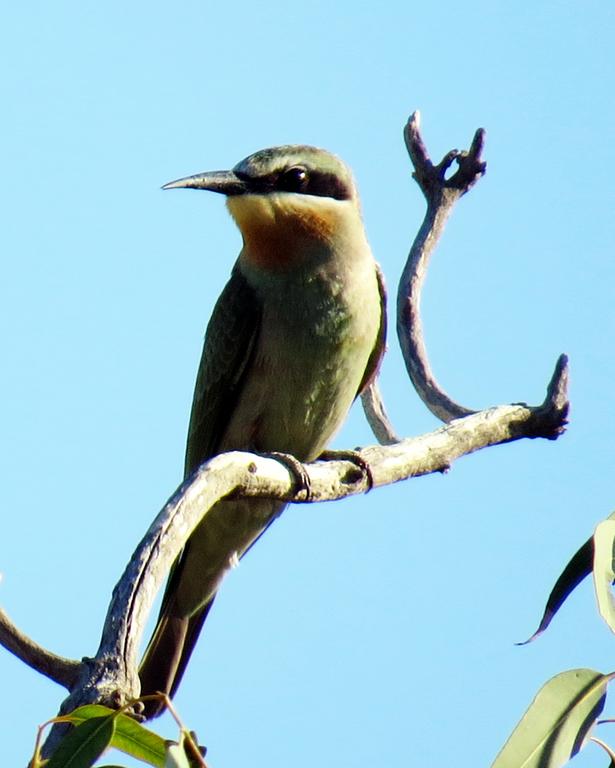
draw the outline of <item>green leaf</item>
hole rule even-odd
[[[614,565],[615,543],[615,513],[597,525],[594,535],[594,551],[593,570],[594,588],[600,614],[611,630],[615,632],[615,602],[611,588],[615,578]]]
[[[182,744],[172,744],[167,747],[167,753],[164,768],[192,768],[187,757]]]
[[[45,768],[90,768],[110,744],[114,733],[115,720],[113,716],[106,715],[101,717],[94,717],[83,722],[74,728],[65,736],[47,764]]]
[[[557,580],[550,594],[539,627],[530,638],[517,645],[524,645],[536,639],[549,625],[552,619],[569,595],[588,574],[593,573],[594,585],[600,614],[611,629],[615,633],[615,601],[611,592],[611,587],[615,577],[615,512],[597,526],[593,536],[584,543],[571,559]]]
[[[594,541],[591,537],[578,550],[568,563],[556,582],[548,598],[541,620],[537,629],[529,639],[516,645],[525,645],[533,641],[544,632],[557,612],[571,593],[592,570],[594,551]]]
[[[132,718],[124,714],[100,705],[86,705],[76,709],[67,715],[74,724],[85,722],[94,717],[109,716],[115,718],[115,729],[110,745],[135,758],[156,768],[164,768],[166,749],[164,739]]]
[[[560,768],[581,749],[589,732],[603,708],[606,695],[606,686],[611,677],[589,669],[577,669],[564,672],[549,680],[541,689],[493,763],[491,768]]]
[[[156,768],[160,768],[164,766],[166,748],[164,739],[128,716],[121,714],[116,717],[116,727],[112,742],[112,746]]]
[[[112,716],[117,714],[117,711],[101,705],[84,705],[61,717],[63,721],[69,721],[76,725],[96,717]]]

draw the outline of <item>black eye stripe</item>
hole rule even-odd
[[[265,176],[255,177],[243,172],[235,170],[235,174],[243,181],[246,182],[252,192],[259,194],[265,194],[277,191],[295,192],[301,194],[333,198],[339,200],[347,200],[352,198],[352,188],[335,174],[316,170],[311,170],[302,166],[293,166],[282,171],[269,174]],[[306,177],[300,177],[303,172]]]
[[[319,196],[330,197],[339,200],[346,200],[352,198],[352,191],[347,184],[334,174],[324,172],[316,171],[309,174],[306,188],[303,190],[305,194],[309,194]]]

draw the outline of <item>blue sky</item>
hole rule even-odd
[[[486,127],[488,174],[456,210],[431,266],[422,306],[433,371],[453,397],[473,408],[515,401],[540,402],[558,353],[570,354],[572,411],[569,432],[558,442],[527,441],[492,449],[457,462],[449,474],[415,480],[340,503],[291,507],[226,582],[176,702],[182,716],[208,746],[212,766],[433,765],[488,766],[541,683],[559,671],[581,665],[612,671],[614,639],[596,615],[590,584],[583,584],[538,643],[514,647],[534,630],[553,582],[575,549],[613,509],[614,349],[613,37],[615,8],[610,1],[517,3],[340,3],[58,2],[7,5],[0,20],[2,135],[0,330],[0,459],[3,475],[0,602],[22,629],[55,652],[76,658],[95,651],[110,592],[137,541],[180,479],[188,413],[205,325],[241,242],[218,196],[158,190],[163,182],[198,171],[229,167],[254,150],[281,143],[316,143],[340,154],[356,172],[370,241],[392,292],[425,208],[403,148],[401,129],[410,111],[421,109],[425,139],[434,158],[468,144],[476,127]],[[64,692],[0,650],[0,765],[24,765],[38,724],[55,713]],[[412,391],[393,334],[381,378],[385,398],[398,432],[414,436],[439,426]],[[335,443],[347,447],[374,442],[358,407]],[[606,758],[595,748],[575,761],[578,766],[603,766]],[[172,723],[162,720],[159,729],[172,737]]]

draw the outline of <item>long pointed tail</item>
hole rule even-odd
[[[152,637],[144,655],[139,671],[141,683],[141,696],[157,693],[166,693],[170,698],[174,695],[180,683],[205,620],[213,603],[213,598],[205,607],[189,618],[174,616],[162,610]],[[162,702],[145,702],[145,718],[151,719],[163,713],[166,708]]]

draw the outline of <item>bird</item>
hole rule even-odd
[[[187,188],[212,191],[226,196],[226,205],[244,240],[229,280],[216,303],[206,331],[189,421],[184,472],[185,479],[210,457],[229,450],[287,453],[302,463],[318,459],[340,427],[355,399],[376,377],[386,345],[386,294],[382,275],[368,244],[357,189],[351,171],[334,153],[308,145],[284,145],[255,152],[227,171],[204,172],[164,184],[163,189]],[[171,569],[154,631],[139,669],[142,696],[160,692],[174,696],[225,572],[248,550],[286,505],[278,500],[254,498],[219,501],[195,528]],[[159,715],[165,706],[157,699],[145,703],[145,719]]]

